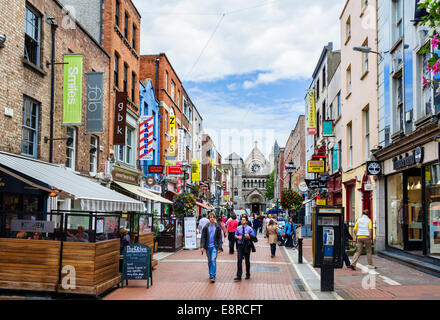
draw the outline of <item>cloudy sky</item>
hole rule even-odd
[[[305,112],[304,96],[322,49],[328,42],[333,42],[335,50],[340,48],[339,31],[339,17],[346,0],[259,0],[133,0],[142,17],[141,34],[141,54],[166,53],[189,95],[204,119],[204,130],[214,138],[216,146],[224,158],[233,151],[245,158],[253,147],[253,141],[258,141],[258,146],[268,156],[275,140],[283,147],[300,114]]]

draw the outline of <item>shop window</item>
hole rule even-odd
[[[37,158],[37,150],[38,124],[38,117],[39,103],[29,98],[25,97],[23,103],[23,112],[22,135],[22,154],[33,157]]]
[[[427,250],[428,254],[437,258],[440,258],[440,165],[438,164],[425,167],[425,189],[426,209],[427,233],[428,237]]]
[[[25,21],[25,36],[24,55],[27,60],[37,66],[40,66],[40,46],[41,24],[41,16],[32,9],[26,6]]]
[[[72,127],[67,127],[67,131],[66,136],[68,138],[72,138],[73,140],[72,144],[66,145],[66,164],[65,162],[66,167],[75,170],[76,147],[76,128]]]
[[[404,236],[403,232],[404,220],[404,212],[403,183],[403,174],[395,174],[387,177],[387,210],[388,228],[387,233],[388,241],[388,245],[394,247],[398,248],[403,249],[404,245]]]

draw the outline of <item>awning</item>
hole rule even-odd
[[[80,200],[82,210],[87,211],[105,212],[120,211],[145,211],[145,207],[144,203],[131,198],[103,186],[84,177],[79,176],[72,171],[61,166],[4,152],[0,152],[0,165],[4,170],[11,171],[25,179],[29,177],[38,181],[52,189],[61,190],[63,195],[67,195],[77,200]]]
[[[214,210],[214,208],[199,202],[196,202],[197,205],[203,208],[210,210]]]
[[[113,181],[113,182],[121,187],[126,190],[141,197],[146,198],[153,201],[166,203],[167,204],[172,204],[172,202],[147,190],[146,189],[139,186],[125,183],[117,181]]]

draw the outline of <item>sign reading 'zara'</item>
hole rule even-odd
[[[416,149],[412,151],[412,154],[410,154],[406,153],[405,156],[395,157],[393,160],[393,169],[396,170],[410,166],[417,164],[419,164],[423,162],[423,147],[417,147]]]

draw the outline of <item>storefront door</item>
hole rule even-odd
[[[426,250],[426,254],[436,258],[440,258],[440,165],[438,164],[426,166],[424,169],[425,171],[425,192],[426,214]]]
[[[422,184],[421,169],[413,168],[405,172],[404,179],[406,204],[404,214],[403,235],[404,239],[404,250],[413,251],[419,251],[422,255],[423,243],[423,221],[422,198]]]

